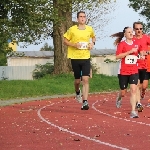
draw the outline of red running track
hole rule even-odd
[[[130,119],[130,111],[129,92],[123,100],[122,108],[118,109],[115,106],[115,102],[117,93],[110,93],[94,94],[90,95],[89,100],[90,110],[80,110],[81,105],[75,101],[73,97],[60,98],[56,98],[47,100],[27,102],[22,104],[17,104],[0,108],[0,150],[111,150],[115,149],[126,150],[150,150],[150,109],[148,103],[148,97],[150,94],[148,91],[146,94],[145,100],[142,100],[142,104],[144,104],[144,111],[139,114],[140,118]]]

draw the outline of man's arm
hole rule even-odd
[[[75,47],[77,45],[75,43],[71,43],[67,38],[64,38],[64,44],[68,46]]]
[[[74,43],[70,42],[67,38],[64,38],[64,43],[65,45],[73,47],[78,49],[82,46],[78,43]]]
[[[92,38],[92,42],[88,44],[90,45],[88,46],[89,50],[92,50],[95,44],[96,39],[94,35]]]
[[[76,44],[69,41],[72,39],[72,34],[71,29],[70,27],[64,35],[64,44],[67,46],[76,47]]]
[[[92,36],[92,42],[95,46],[96,39],[95,35],[93,38]]]

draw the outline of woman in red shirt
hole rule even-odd
[[[130,93],[131,91],[130,101],[132,109],[130,114],[130,118],[138,118],[138,113],[135,111],[136,107],[136,95],[138,79],[138,68],[137,63],[139,47],[140,47],[136,42],[132,40],[133,36],[133,32],[132,28],[128,27],[125,27],[123,31],[112,35],[112,37],[117,37],[114,44],[117,46],[116,57],[116,59],[120,59],[120,64],[118,72],[119,83],[121,91],[120,92],[118,97],[116,101],[116,105],[118,108],[121,107],[122,97],[124,97],[128,86],[129,83],[130,85]],[[125,40],[122,41],[123,37],[125,37]]]

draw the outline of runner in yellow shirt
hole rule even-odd
[[[71,59],[72,68],[74,73],[74,79],[75,77],[74,85],[76,93],[76,100],[81,103],[83,102],[81,109],[84,110],[88,110],[89,108],[88,102],[89,84],[90,66],[90,51],[93,47],[95,45],[96,37],[95,39],[95,34],[93,28],[90,26],[86,25],[86,16],[85,12],[81,11],[77,13],[77,17],[78,25],[75,25],[69,28],[67,32],[64,35],[64,42],[68,47],[67,59]],[[81,74],[81,70],[82,72],[82,81],[83,87],[82,91],[83,97],[83,101],[82,100],[80,88],[80,84],[81,80],[80,81]]]

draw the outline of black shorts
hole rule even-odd
[[[150,72],[146,72],[145,75],[144,81],[145,80],[149,80],[150,78]]]
[[[140,83],[144,83],[143,82],[145,78],[146,73],[146,69],[138,69],[139,77]]]
[[[90,59],[71,59],[72,68],[73,70],[75,79],[80,79],[81,77],[81,70],[82,72],[82,76],[90,76]]]
[[[128,85],[129,84],[133,84],[137,85],[138,84],[138,80],[139,76],[138,73],[136,74],[128,75],[124,75],[118,74],[119,81],[119,85],[121,90],[127,89]]]

